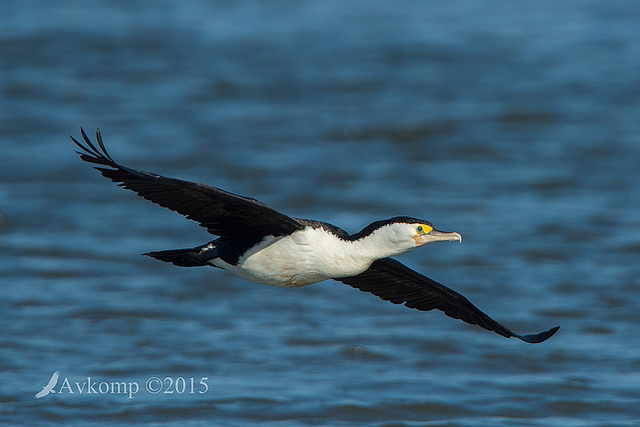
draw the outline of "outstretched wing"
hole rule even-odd
[[[57,371],[55,371],[47,385],[43,388],[51,390],[57,383],[59,376],[59,372]]]
[[[108,153],[103,143],[99,130],[96,131],[98,147],[93,144],[81,128],[82,136],[86,145],[79,143],[74,137],[70,137],[83,152],[78,151],[82,160],[105,167],[94,167],[105,176],[125,188],[133,191],[144,198],[169,209],[177,212],[207,228],[209,233],[225,238],[240,238],[249,236],[272,235],[277,236],[289,234],[304,227],[294,219],[278,212],[257,200],[237,195],[208,185],[165,177],[152,173],[125,167],[115,162]]]
[[[528,343],[540,343],[551,337],[560,327],[555,327],[545,332],[529,335],[520,335],[511,331],[491,318],[480,310],[462,295],[429,278],[418,273],[395,260],[386,258],[374,262],[368,270],[356,276],[335,279],[365,292],[369,292],[387,301],[424,311],[439,309],[452,318],[459,319],[471,324],[477,325],[506,337],[515,337]]]

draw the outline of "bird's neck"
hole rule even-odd
[[[390,257],[405,253],[415,248],[415,246],[407,247],[405,242],[400,243],[387,233],[377,231],[349,243],[352,245],[351,249],[355,255],[364,259],[368,259],[372,262],[378,259]]]

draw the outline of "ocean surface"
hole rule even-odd
[[[251,425],[481,426],[636,426],[640,417],[640,1],[334,1],[29,1],[7,0],[0,8],[0,425],[110,424]],[[140,255],[149,251],[195,246],[214,238],[196,224],[116,186],[79,159],[68,135],[79,138],[81,125],[92,136],[99,127],[110,154],[124,165],[209,184],[260,200],[289,215],[328,221],[354,233],[373,221],[402,214],[427,219],[440,229],[462,233],[463,243],[440,242],[400,256],[400,261],[462,293],[496,320],[519,333],[535,333],[560,324],[561,330],[545,343],[532,345],[497,335],[434,312],[417,312],[329,280],[297,290],[256,285],[214,268],[178,268]],[[49,381],[51,392],[37,399]]]

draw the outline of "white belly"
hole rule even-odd
[[[295,287],[307,285],[331,278],[354,276],[366,270],[374,260],[369,258],[360,256],[351,243],[340,239],[324,230],[307,228],[294,232],[291,236],[279,237],[267,236],[262,242],[243,255],[235,266],[227,263],[218,258],[212,260],[211,263],[248,280],[262,284],[287,287]]]

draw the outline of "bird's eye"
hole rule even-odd
[[[432,231],[433,228],[431,226],[424,224],[420,225],[418,225],[415,229],[417,234],[420,235],[426,234]]]

